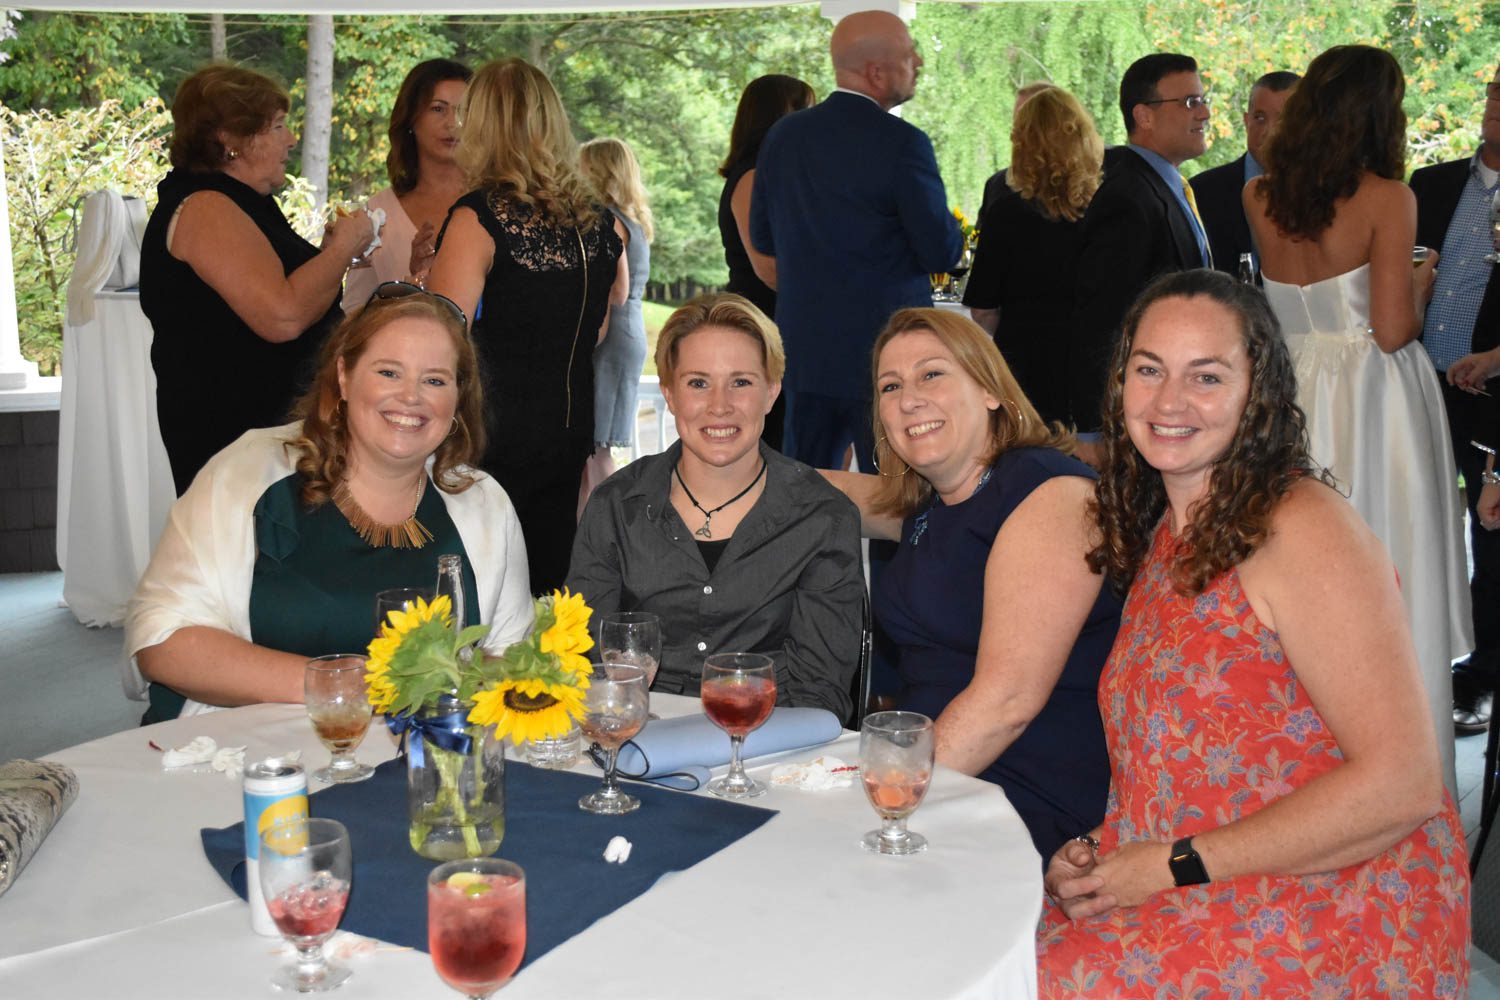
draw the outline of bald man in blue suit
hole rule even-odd
[[[921,60],[903,21],[887,12],[867,11],[846,16],[836,27],[829,45],[839,87],[820,104],[782,119],[768,133],[758,157],[751,204],[750,235],[755,248],[777,260],[777,320],[787,353],[785,454],[815,467],[840,468],[846,448],[853,443],[861,469],[872,472],[870,350],[890,314],[902,307],[932,305],[928,274],[948,270],[962,253],[962,237],[950,209],[929,138],[920,130],[888,112],[912,97]]]

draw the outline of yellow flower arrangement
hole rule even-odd
[[[429,602],[419,599],[410,611],[391,611],[378,636],[369,643],[367,669],[368,699],[377,711],[389,716],[406,716],[436,705],[441,696],[452,695],[473,705],[466,720],[476,726],[493,726],[497,737],[508,738],[514,743],[563,735],[584,715],[582,692],[589,687],[590,663],[584,655],[594,645],[587,629],[592,612],[582,595],[562,591],[536,599],[534,627],[527,637],[512,644],[499,657],[485,652],[478,644],[488,633],[488,626],[475,625],[456,633],[452,626],[452,606],[446,595]]]

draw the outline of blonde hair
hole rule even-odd
[[[785,355],[782,340],[776,325],[757,307],[742,296],[732,293],[713,293],[696,297],[674,311],[663,325],[658,336],[655,361],[661,383],[670,385],[674,378],[678,346],[684,338],[704,327],[721,327],[745,333],[761,344],[765,373],[770,382],[781,382],[785,372]]]
[[[585,227],[598,216],[594,193],[577,168],[578,148],[563,103],[545,73],[521,59],[509,58],[488,63],[475,74],[465,95],[457,159],[472,187],[492,189],[533,208],[553,222]]]
[[[1029,201],[1036,203],[1050,219],[1073,221],[1080,219],[1102,181],[1103,142],[1091,117],[1073,95],[1053,85],[1036,92],[1016,113],[1011,133],[1012,161],[1007,173],[1007,185]]]
[[[895,312],[877,339],[872,354],[872,376],[874,383],[872,426],[875,431],[875,460],[883,478],[873,506],[876,513],[907,517],[921,509],[934,492],[930,483],[901,460],[891,448],[881,421],[878,379],[880,354],[888,343],[899,335],[919,331],[931,333],[951,352],[960,368],[986,392],[1002,404],[988,414],[991,448],[983,460],[988,467],[1005,451],[1025,447],[1046,447],[1072,454],[1075,442],[1074,435],[1059,423],[1048,426],[1028,400],[990,335],[967,317],[936,308],[908,308]]]
[[[606,205],[622,214],[640,226],[648,243],[654,240],[654,219],[650,204],[650,197],[642,182],[639,164],[630,146],[623,140],[611,137],[601,137],[589,141],[580,146],[580,167]]]

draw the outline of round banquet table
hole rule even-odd
[[[1042,902],[1040,861],[1021,822],[999,787],[940,767],[911,825],[932,842],[928,853],[909,858],[879,857],[858,848],[858,837],[879,824],[859,785],[822,793],[777,786],[751,803],[780,811],[765,825],[686,871],[667,875],[648,891],[524,968],[495,998],[684,998],[1019,998],[1035,996],[1034,930]],[[206,766],[164,771],[148,740],[169,748],[206,734],[223,746],[246,745],[246,761],[299,748],[310,771],[327,759],[300,706],[265,704],[206,714],[116,734],[48,756],[78,772],[80,795],[0,901],[0,997],[261,998],[274,995],[268,976],[285,960],[278,941],[251,933],[245,905],[213,871],[202,851],[199,828],[227,826],[242,819],[241,784]],[[336,995],[348,998],[457,998],[437,977],[423,952],[379,946],[347,960],[354,974]],[[846,731],[834,744],[751,761],[750,768],[766,781],[773,763],[831,754],[856,763],[859,737]],[[356,755],[372,765],[394,756],[394,742],[377,722]],[[699,711],[697,699],[653,694],[652,709],[665,718]]]

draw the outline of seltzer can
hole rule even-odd
[[[286,757],[274,756],[255,762],[245,768],[243,783],[245,815],[246,885],[252,928],[256,933],[267,936],[281,936],[267,908],[259,878],[260,835],[267,829],[285,821],[308,818],[307,777],[300,763]]]

